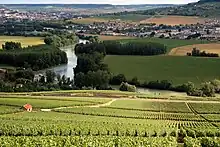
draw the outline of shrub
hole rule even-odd
[[[127,83],[122,82],[119,89],[121,91],[127,91],[132,92],[136,92],[136,87],[133,85],[131,85]]]
[[[213,85],[209,82],[205,82],[207,83],[203,83],[202,86],[201,90],[203,91],[203,96],[212,97],[216,96],[215,95],[215,89]]]
[[[126,78],[124,74],[119,74],[117,75],[112,77],[110,81],[110,84],[115,85],[119,85],[123,82],[127,82]]]

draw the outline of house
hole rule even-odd
[[[32,105],[29,104],[25,104],[23,107],[26,111],[31,112],[32,110]]]

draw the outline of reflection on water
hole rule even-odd
[[[61,76],[65,75],[66,77],[70,77],[72,80],[74,76],[74,73],[73,68],[75,68],[77,64],[77,58],[74,51],[74,46],[70,46],[66,47],[60,49],[64,51],[65,51],[67,55],[68,61],[68,63],[67,64],[54,67],[43,70],[37,72],[35,76],[36,76],[37,79],[39,76],[40,75],[44,75],[46,71],[47,70],[51,70],[55,72],[56,74],[60,74]]]

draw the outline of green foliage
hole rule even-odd
[[[138,12],[138,14],[147,15],[153,14],[154,15],[175,15],[190,16],[194,16],[211,17],[217,17],[220,15],[220,11],[219,10],[220,4],[218,0],[203,0],[205,1],[200,1],[197,3],[192,3],[182,6],[171,7],[163,8],[149,9],[151,10],[142,11]]]
[[[126,147],[141,146],[148,146],[157,147],[159,143],[161,147],[168,147],[177,146],[177,141],[176,143],[175,138],[167,137],[169,138],[157,138],[129,137],[100,137],[96,137],[86,136],[88,137],[82,136],[76,137],[70,136],[72,137],[66,136],[57,136],[37,137],[32,137],[22,136],[20,137],[0,137],[0,144],[4,146],[10,145],[15,146],[55,146],[59,147],[80,146],[122,146]]]
[[[135,92],[137,91],[135,86],[133,85],[131,85],[127,83],[122,82],[119,89],[121,91]]]
[[[91,53],[97,52],[105,55],[106,53],[106,48],[103,43],[99,43],[95,42],[95,43],[79,44],[78,43],[75,47],[75,51],[76,55],[83,54],[83,53],[86,54],[93,54]]]
[[[216,93],[219,93],[220,91],[220,80],[214,79],[216,80],[212,80],[211,83],[214,87]]]
[[[110,84],[115,85],[119,85],[123,82],[127,82],[125,75],[121,74],[119,74],[117,75],[112,77],[110,81]]]
[[[201,88],[197,89],[199,88],[193,88],[192,90],[192,88],[187,91],[187,94],[191,96],[207,97],[215,97],[215,87],[209,82],[205,82],[207,83],[203,83],[201,86]]]
[[[214,97],[215,95],[215,89],[213,85],[209,82],[205,82],[207,83],[203,83],[201,89],[203,93],[204,96],[210,97]]]
[[[33,70],[38,70],[47,68],[53,66],[61,64],[67,63],[67,58],[66,53],[55,47],[46,45],[40,45],[38,46],[34,46],[30,47],[20,50],[1,51],[0,54],[0,64],[6,64],[11,65],[17,67],[31,68]]]
[[[187,53],[188,56],[192,56],[201,57],[218,57],[220,56],[216,53],[206,53],[205,51],[201,52],[200,51],[199,49],[193,48],[192,52],[191,53]]]
[[[153,42],[144,42],[128,41],[124,42],[116,41],[104,41],[103,43],[106,49],[106,53],[109,55],[143,55],[141,56],[148,55],[154,55],[165,54],[166,52],[166,46],[162,44]]]
[[[78,39],[75,34],[67,33],[63,33],[61,34],[56,34],[49,36],[45,37],[44,42],[46,43],[44,44],[51,45],[57,47],[62,47],[75,44],[76,43]]]
[[[47,70],[46,73],[46,80],[49,84],[50,83],[54,82],[56,75],[56,73],[50,70]]]
[[[6,42],[6,43],[2,45],[2,49],[5,50],[16,50],[14,49],[18,50],[22,49],[21,44],[22,43],[16,42]]]

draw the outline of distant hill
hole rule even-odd
[[[67,12],[67,11],[72,13],[72,15],[92,15],[109,14],[120,13],[124,12],[139,11],[158,8],[170,7],[174,5],[160,4],[154,4],[126,5],[122,5],[102,4],[3,4],[1,5],[0,3],[0,8],[1,6],[8,9],[21,11],[38,12]]]
[[[186,5],[182,5],[173,7],[159,8],[155,8],[157,9],[142,11],[138,13],[144,14],[153,15],[177,15],[190,16],[194,16],[211,17],[220,17],[220,0],[201,0],[198,2],[194,3],[190,3]]]
[[[75,8],[96,8],[113,7],[123,7],[130,8],[147,7],[165,7],[174,6],[171,4],[147,4],[131,5],[120,5],[104,4],[3,4],[1,5],[0,3],[0,6],[11,7],[40,7],[42,8],[51,6],[49,7],[63,7],[70,8],[68,7]]]
[[[197,3],[201,3],[214,2],[220,2],[220,0],[201,0]]]

